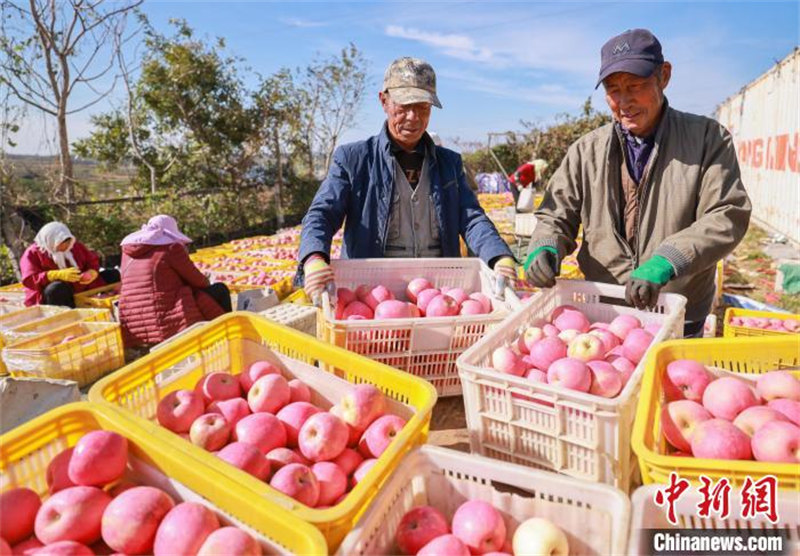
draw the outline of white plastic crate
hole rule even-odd
[[[316,307],[291,303],[284,303],[258,313],[266,318],[315,337],[317,336],[317,320],[319,311]]]
[[[530,238],[534,231],[537,223],[537,219],[533,213],[517,213],[515,216],[515,230],[514,232],[515,236],[520,236],[526,238]]]
[[[656,310],[648,313],[608,302],[624,303],[624,287],[583,281],[559,281],[555,288],[544,290],[528,301],[458,359],[459,375],[463,385],[467,425],[470,432],[471,451],[482,455],[525,465],[558,471],[572,476],[614,485],[627,493],[638,467],[630,446],[630,437],[645,358],[639,364],[620,394],[611,399],[540,383],[491,370],[490,357],[494,349],[514,341],[527,326],[542,324],[556,306],[567,304],[577,307],[592,321],[610,321],[619,314],[635,314],[644,324],[657,323],[663,325],[654,338],[653,345],[666,339],[682,337],[686,299],[678,294],[660,294]]]
[[[459,505],[470,499],[480,499],[489,502],[499,509],[506,522],[508,540],[512,538],[517,526],[530,517],[546,517],[562,528],[569,540],[571,554],[599,555],[624,554],[628,539],[630,503],[625,495],[613,487],[582,481],[433,446],[424,446],[409,453],[390,479],[382,488],[350,534],[343,541],[336,556],[388,555],[400,553],[395,544],[395,531],[404,514],[415,506],[430,505],[442,511],[449,522]]]
[[[482,292],[492,299],[494,311],[487,315],[379,320],[336,320],[330,298],[324,293],[320,339],[425,379],[433,384],[439,396],[461,395],[461,387],[456,366],[456,359],[463,351],[483,337],[490,328],[501,321],[508,313],[506,305],[493,296],[495,274],[478,258],[428,258],[420,259],[381,259],[331,260],[331,266],[334,272],[336,286],[354,290],[361,284],[386,286],[398,299],[406,299],[405,289],[410,279],[425,277],[437,287],[461,287],[467,292]]]
[[[800,549],[800,498],[795,490],[779,490],[776,494],[778,522],[774,525],[762,514],[747,519],[741,518],[741,501],[737,487],[730,490],[730,515],[725,519],[721,519],[713,510],[708,518],[699,518],[697,505],[704,499],[694,485],[681,494],[674,507],[678,525],[673,525],[667,520],[667,507],[657,505],[654,500],[655,493],[667,485],[650,484],[637,489],[631,497],[632,503],[630,533],[627,554],[631,555],[648,554],[652,553],[652,547],[642,546],[646,542],[645,529],[667,529],[730,530],[749,531],[780,530],[785,531],[792,546],[784,546],[783,554],[797,554]]]

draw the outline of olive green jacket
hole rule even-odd
[[[583,224],[583,241],[577,259],[587,280],[624,285],[633,270],[653,255],[664,256],[674,266],[675,276],[661,291],[680,293],[687,298],[686,321],[703,320],[712,307],[715,291],[715,269],[717,262],[731,252],[742,239],[748,227],[751,205],[742,181],[732,138],[726,129],[714,119],[682,112],[667,107],[656,132],[655,143],[639,186],[639,213],[635,246],[630,246],[624,238],[624,226],[620,202],[624,148],[620,134],[614,124],[608,124],[585,135],[571,145],[559,168],[551,178],[542,203],[536,213],[538,222],[529,246],[529,253],[541,246],[556,247],[561,259],[575,249],[579,226]]]

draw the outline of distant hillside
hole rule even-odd
[[[109,171],[103,168],[95,161],[75,158],[73,161],[74,175],[80,186],[84,188],[87,194],[93,197],[103,197],[124,194],[134,172],[132,168]],[[54,156],[18,155],[6,155],[12,166],[12,175],[19,180],[20,185],[39,190],[45,190],[48,183],[53,181],[59,170],[58,158]]]

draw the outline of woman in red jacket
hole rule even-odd
[[[208,279],[198,270],[190,259],[186,246],[192,240],[179,232],[176,221],[168,215],[159,215],[150,219],[141,230],[127,236],[122,242],[122,286],[119,304],[119,315],[127,347],[151,346],[162,342],[195,323],[212,319],[232,310],[230,292],[224,284],[218,283],[210,285]]]
[[[22,280],[26,294],[25,305],[30,306],[38,304],[59,305],[75,308],[74,294],[119,281],[119,272],[113,269],[99,271],[99,257],[80,242],[75,239],[66,225],[60,222],[50,222],[41,228],[35,237],[34,242],[23,254],[20,261]]]

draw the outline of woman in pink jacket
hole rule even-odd
[[[75,307],[74,294],[120,281],[120,274],[116,269],[99,270],[99,257],[83,244],[76,240],[66,225],[60,222],[50,222],[41,228],[35,237],[34,242],[23,254],[20,261],[22,280],[26,294],[25,304],[29,306],[41,304]]]

